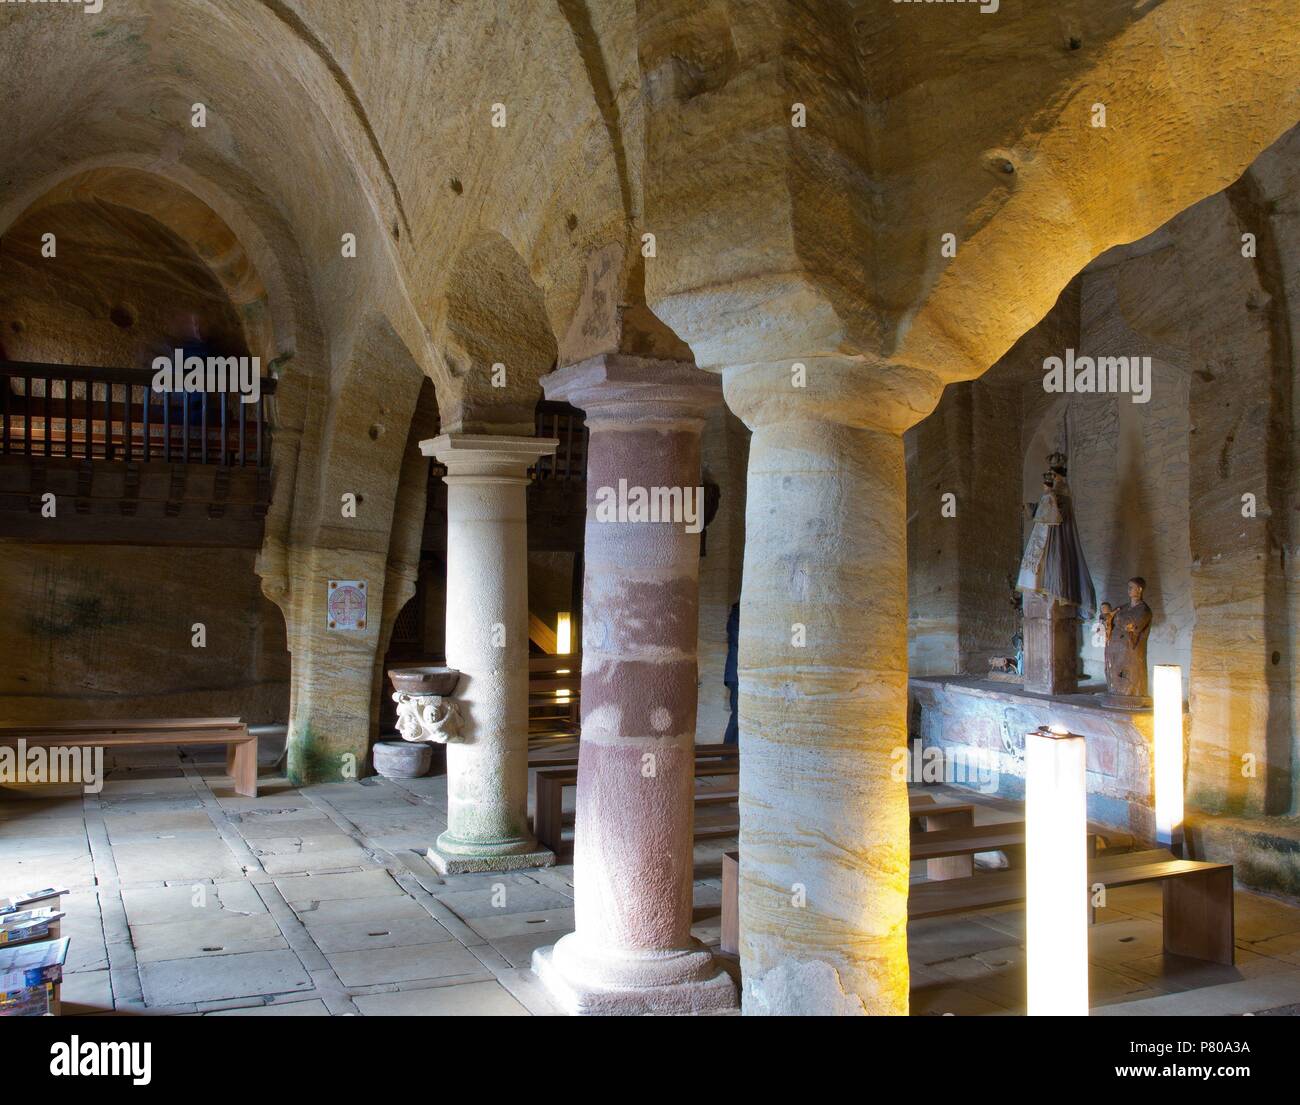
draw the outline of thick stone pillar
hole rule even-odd
[[[604,354],[542,379],[547,398],[567,401],[587,411],[588,455],[582,674],[582,722],[575,836],[575,932],[534,954],[534,968],[562,1007],[575,1014],[701,1013],[736,1007],[735,986],[706,949],[691,936],[698,605],[699,533],[683,515],[639,521],[632,504],[638,494],[669,488],[676,504],[691,503],[702,526],[700,439],[708,408],[721,400],[718,380],[688,364]],[[605,512],[625,488],[629,508],[624,521]]]
[[[909,851],[907,786],[894,773],[894,751],[906,747],[907,671],[906,496],[902,430],[916,415],[903,388],[897,393],[848,359],[809,359],[793,377],[790,363],[728,369],[724,377],[728,404],[751,428],[739,657],[741,757],[740,948],[745,1014],[907,1014],[909,989],[906,932]],[[917,404],[937,398],[938,383]]]
[[[323,548],[294,559],[294,602],[286,619],[292,666],[286,766],[286,775],[294,785],[356,780],[370,774],[369,754],[377,706],[374,697],[375,670],[383,655],[381,615],[385,599],[386,555],[381,551]],[[328,608],[329,580],[352,580],[366,583],[366,616],[364,623],[348,628],[331,626]]]
[[[463,672],[456,694],[463,717],[459,739],[447,744],[448,826],[428,853],[429,862],[443,875],[553,865],[554,853],[538,845],[527,821],[528,576],[526,534],[527,467],[541,455],[555,452],[556,440],[490,435],[446,434],[420,443],[421,450],[446,465],[448,492],[446,658],[448,666]]]

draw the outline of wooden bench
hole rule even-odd
[[[931,794],[909,793],[909,811],[914,830],[911,834],[913,858],[926,858],[928,878],[942,880],[968,876],[973,873],[972,854],[963,852],[965,844],[955,845],[956,834],[972,831],[974,806],[967,803],[939,804]],[[721,950],[727,954],[738,954],[738,920],[739,852],[724,852],[722,863]],[[946,840],[946,846],[931,847],[918,856],[917,849],[932,837]],[[955,867],[949,862],[952,857],[958,859]],[[976,851],[997,850],[980,847]]]
[[[548,752],[545,747],[537,748],[530,741],[529,768],[576,767],[579,759],[579,749],[574,742],[568,741],[569,748],[561,752]],[[695,746],[696,762],[718,760],[734,762],[738,757],[739,751],[736,745],[707,744]]]
[[[1088,884],[1080,892],[1089,895],[1098,883],[1109,889],[1149,882],[1163,883],[1163,944],[1165,952],[1232,966],[1234,959],[1233,865],[1174,859],[1165,849],[1097,857],[1089,863]],[[909,920],[1022,904],[1026,896],[1024,871],[1007,871],[967,880],[912,884],[909,895]]]
[[[580,729],[581,654],[529,657],[528,704],[529,734],[533,737],[576,737]]]
[[[578,785],[577,755],[543,760],[547,767],[537,772],[533,830],[538,840],[558,855],[573,842],[563,837],[564,828],[573,823],[573,814],[564,813],[562,807],[563,790]],[[739,770],[735,754],[721,746],[696,746],[695,778],[724,777],[736,776]],[[729,822],[721,825],[705,826],[696,825],[694,831],[695,840],[733,837],[738,830],[738,822]],[[713,805],[734,803],[739,799],[737,790],[706,790],[695,794],[696,805]]]
[[[1080,889],[1089,898],[1098,884],[1111,888],[1161,881],[1163,897],[1163,948],[1166,953],[1228,965],[1234,964],[1235,930],[1232,865],[1174,859],[1166,849],[1097,856],[1089,861],[1088,884]],[[978,878],[916,883],[909,888],[908,920],[979,911],[1024,903],[1026,893],[1024,870],[988,874]],[[722,879],[723,885],[721,951],[738,955],[739,852],[729,852],[723,856]],[[924,843],[925,835],[913,838],[913,850]]]
[[[42,726],[8,724],[0,725],[0,745],[15,747],[20,739],[28,745],[71,747],[226,745],[227,750],[226,767],[234,782],[234,788],[239,795],[257,797],[257,738],[239,718],[188,718],[184,719],[116,719],[89,721],[81,720]]]

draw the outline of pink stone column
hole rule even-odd
[[[575,932],[534,954],[534,968],[562,1008],[577,1014],[701,1013],[737,1007],[734,985],[706,948],[692,937],[694,746],[697,692],[699,528],[704,520],[699,445],[707,409],[721,401],[720,380],[687,364],[607,354],[556,372],[542,380],[547,399],[567,401],[587,412],[588,453],[582,672],[582,720],[575,833]],[[681,512],[666,520],[636,520],[634,501],[640,490],[661,505],[692,503],[698,513],[695,526]],[[606,518],[621,496],[631,507],[624,520]]]

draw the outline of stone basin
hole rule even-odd
[[[454,692],[461,674],[458,670],[439,666],[413,666],[388,670],[388,677],[396,691],[414,695],[449,696]]]

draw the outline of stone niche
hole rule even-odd
[[[924,750],[939,748],[957,760],[974,755],[991,767],[998,797],[1024,800],[1024,734],[1045,725],[1061,725],[1086,738],[1087,760],[1088,814],[1090,821],[1151,841],[1155,834],[1152,773],[1153,711],[1102,706],[1093,692],[1054,696],[1026,692],[1015,686],[967,677],[936,676],[909,679],[913,739],[920,738]]]

